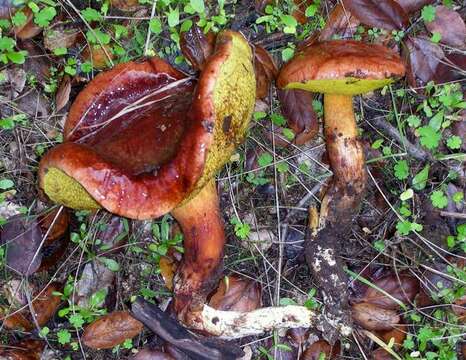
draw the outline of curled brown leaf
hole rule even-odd
[[[332,347],[326,340],[320,340],[315,342],[310,346],[305,351],[300,358],[300,360],[317,360],[322,359],[322,355],[326,359],[330,360],[336,358],[340,353],[340,342],[338,342]]]
[[[352,301],[369,303],[385,309],[391,309],[395,310],[399,308],[399,302],[406,304],[410,304],[418,293],[420,285],[418,279],[412,276],[403,274],[398,275],[394,274],[391,274],[374,280],[372,281],[375,286],[366,288],[366,291],[360,296],[354,299]],[[378,288],[384,291],[383,293],[376,288]]]
[[[39,216],[39,225],[43,235],[47,234],[45,242],[46,245],[50,244],[64,235],[68,229],[69,223],[69,213],[67,209],[58,207]]]
[[[416,11],[420,9],[424,6],[428,4],[430,4],[434,2],[434,0],[396,0],[401,6],[405,11],[408,14]]]
[[[395,0],[386,0],[382,1],[374,0],[343,0],[344,7],[363,23],[367,25],[390,30],[398,30],[405,29],[409,23],[409,19],[406,13],[400,5]]]
[[[382,331],[391,330],[395,325],[399,323],[400,317],[395,310],[389,310],[380,308],[375,305],[366,303],[360,303],[358,304],[353,304],[351,308],[353,319],[357,324],[368,330],[373,330]]]
[[[212,307],[219,310],[230,311],[239,311],[246,312],[254,310],[261,306],[261,293],[260,286],[254,281],[236,276],[229,276],[220,282],[219,286],[215,294],[211,298],[209,304]]]
[[[466,35],[466,26],[462,17],[459,13],[444,6],[436,6],[435,17],[433,21],[425,23],[427,29],[432,33],[439,33],[441,36],[440,42],[461,49],[465,47]]]
[[[114,57],[111,47],[107,45],[89,45],[83,50],[82,55],[84,60],[91,63],[95,69],[103,69],[110,66],[110,62]]]
[[[130,315],[130,313],[126,311],[115,311],[98,319],[86,327],[83,334],[82,340],[85,345],[91,348],[98,349],[109,349],[123,342],[127,339],[130,339],[142,332],[143,328],[143,324]]]
[[[280,102],[282,113],[287,120],[287,124],[293,131],[295,135],[294,142],[298,145],[304,144],[316,136],[319,128],[317,117],[312,105],[313,98],[313,94],[305,90],[293,89],[288,90],[277,90],[278,97]]]
[[[42,341],[34,339],[26,339],[19,342],[10,345],[4,348],[0,348],[0,359],[11,360],[40,360],[45,346],[45,343]]]
[[[355,34],[360,22],[356,17],[351,14],[349,10],[344,8],[341,4],[337,4],[330,13],[327,21],[325,26],[321,32],[319,36],[319,41],[323,41],[330,40],[337,35],[338,37],[343,39],[350,38]]]
[[[191,64],[194,69],[198,70],[202,70],[206,61],[214,51],[214,45],[215,39],[213,35],[206,36],[200,27],[195,24],[193,24],[190,29],[186,31],[181,33],[180,40],[180,47],[183,54],[188,60]]]
[[[34,20],[34,14],[29,7],[23,7],[20,11],[25,15],[27,19],[23,24],[19,26],[15,26],[13,30],[15,34],[19,39],[24,40],[32,38],[42,32],[42,28],[35,24]]]
[[[260,46],[254,46],[254,66],[256,78],[256,98],[259,99],[265,98],[269,93],[269,89],[271,84],[275,79],[278,74],[278,70],[274,61],[270,54],[265,49]]]

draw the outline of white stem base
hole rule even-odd
[[[315,326],[320,316],[313,311],[303,306],[292,305],[280,307],[272,307],[262,308],[248,312],[225,311],[217,310],[204,304],[202,312],[196,316],[196,320],[189,324],[190,328],[207,332],[222,339],[229,340],[255,335],[260,335],[268,331],[302,327],[307,328]]]

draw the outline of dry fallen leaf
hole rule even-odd
[[[58,48],[66,48],[68,49],[72,47],[83,37],[81,29],[78,26],[71,23],[66,23],[58,22],[47,29],[44,34],[44,45],[46,49],[52,52]]]
[[[264,98],[269,95],[269,89],[271,84],[275,79],[278,74],[278,70],[274,61],[270,54],[265,49],[260,46],[254,46],[254,67],[256,78],[256,98],[260,99]]]
[[[406,305],[412,303],[412,302],[419,291],[419,281],[413,276],[401,274],[397,277],[396,274],[391,274],[371,281],[375,286],[383,290],[391,296],[390,297],[372,287],[368,287],[362,295],[354,299],[352,301],[370,303],[384,309],[391,309],[395,310],[399,308],[399,304],[393,299],[396,299]]]
[[[209,305],[212,307],[219,310],[230,311],[239,311],[246,312],[254,310],[261,306],[261,293],[260,286],[254,281],[236,276],[229,276],[220,282],[219,286],[215,294],[210,298]]]
[[[435,17],[433,21],[425,23],[426,28],[432,33],[439,33],[441,36],[440,42],[458,48],[464,49],[466,37],[466,26],[462,17],[459,13],[444,6],[437,6],[435,9]]]
[[[188,60],[191,64],[194,69],[198,70],[202,70],[206,61],[214,51],[214,44],[215,40],[214,35],[210,33],[206,36],[200,27],[194,24],[193,24],[189,30],[181,33],[180,40],[180,47],[183,54]]]
[[[94,68],[98,69],[102,69],[106,68],[110,66],[110,60],[113,60],[114,56],[111,47],[107,45],[103,45],[103,47],[99,45],[91,45],[93,46],[88,46],[83,50],[82,55],[84,61],[90,62]]]
[[[14,27],[14,33],[19,39],[24,40],[32,38],[42,32],[42,28],[35,24],[34,19],[34,14],[29,7],[23,7],[20,11],[26,16],[26,20],[23,25]]]
[[[39,340],[33,339],[26,339],[19,342],[12,344],[7,347],[3,348],[3,350],[0,346],[0,359],[9,360],[40,360],[43,351],[45,346],[45,342]]]
[[[407,335],[407,333],[404,327],[400,326],[396,326],[392,329],[387,331],[381,332],[379,332],[379,336],[384,342],[388,344],[391,340],[393,337],[394,341],[394,346],[401,346],[403,343]]]
[[[338,342],[332,347],[327,341],[323,340],[318,340],[308,347],[305,351],[300,358],[300,360],[317,360],[322,359],[322,353],[325,359],[328,360],[334,359],[339,356],[340,352],[340,343]]]
[[[295,5],[296,5],[296,9],[293,11],[292,15],[301,25],[305,24],[308,20],[305,14],[307,7],[313,3],[313,0],[293,0]]]
[[[139,350],[135,356],[130,359],[132,360],[174,360],[174,358],[170,355],[162,351],[146,347],[140,350]]]
[[[176,262],[171,258],[169,257],[163,256],[160,258],[159,265],[160,271],[165,283],[166,287],[171,291],[173,288],[173,280],[175,272],[176,272],[177,266]]]
[[[421,85],[425,84],[434,78],[437,71],[437,68],[440,62],[444,57],[444,53],[440,46],[430,41],[430,39],[423,37],[408,37],[406,43],[409,56],[410,70],[414,78],[418,78],[421,82]]]
[[[289,90],[277,90],[277,92],[280,103],[282,113],[287,120],[287,124],[293,131],[295,135],[293,142],[298,145],[302,145],[314,138],[320,128],[317,119],[317,115],[314,110],[312,104],[313,98],[313,94],[307,91],[296,89],[291,89]]]
[[[61,290],[61,285],[58,283],[52,283],[43,291],[39,295],[35,293],[32,297],[33,300],[30,308],[34,309],[34,316],[39,326],[43,326],[53,317],[61,302],[60,296],[53,295],[53,293]],[[6,315],[3,321],[5,328],[14,330],[17,329],[23,329],[28,331],[34,328],[34,322],[29,311],[29,306],[27,308],[11,316]]]
[[[434,2],[434,0],[396,0],[401,6],[405,11],[408,14],[416,11],[420,9],[426,5]]]
[[[39,225],[43,235],[47,234],[47,237],[44,244],[50,244],[64,235],[68,229],[69,223],[69,213],[67,209],[58,207],[51,210],[53,211],[48,211],[39,217]]]
[[[128,311],[115,311],[96,320],[85,328],[82,338],[83,343],[87,346],[94,349],[109,349],[123,342],[127,339],[130,339],[142,332],[143,328],[143,324],[139,321],[132,317]]]
[[[356,32],[360,22],[357,18],[350,13],[348,9],[344,9],[341,4],[337,4],[330,13],[327,21],[325,26],[320,33],[319,37],[319,41],[323,41],[330,40],[336,35],[340,38],[345,39],[351,38]]]
[[[29,219],[23,215],[16,215],[7,220],[7,223],[3,226],[3,230],[1,236],[0,244],[6,244],[7,248],[6,263],[14,270],[24,275],[31,275],[38,269],[41,263],[42,257],[39,251],[42,240],[42,233],[37,221],[37,219]]]
[[[373,304],[363,303],[353,304],[351,308],[352,312],[353,320],[359,325],[368,330],[373,330],[382,331],[391,330],[395,325],[399,323],[400,317],[396,311],[392,310],[382,309]]]
[[[380,0],[343,0],[343,4],[346,9],[364,24],[389,30],[396,30],[405,29],[409,23],[408,16],[401,6],[396,1],[392,0],[378,1]]]
[[[139,0],[111,0],[110,2],[112,6],[118,8],[119,10],[126,11],[134,11],[140,8],[142,6],[139,4]]]
[[[371,359],[376,360],[392,360],[393,358],[387,351],[382,348],[377,348],[372,354]]]

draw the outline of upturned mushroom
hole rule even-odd
[[[78,96],[71,107],[64,129],[64,142],[49,151],[41,161],[39,169],[39,187],[50,200],[74,209],[104,209],[115,214],[134,219],[152,219],[171,212],[181,226],[184,234],[184,259],[174,280],[175,306],[180,318],[193,309],[202,306],[207,295],[216,285],[221,271],[225,237],[214,180],[214,175],[229,159],[234,150],[243,140],[252,114],[255,100],[255,82],[251,50],[248,43],[241,34],[231,31],[224,31],[217,36],[215,52],[207,61],[197,82],[159,59],[153,58],[139,62],[128,62],[96,76]]]
[[[353,216],[357,213],[366,184],[366,173],[363,149],[358,137],[358,132],[352,102],[354,95],[362,94],[375,90],[391,83],[397,78],[404,76],[405,68],[398,54],[383,46],[348,40],[337,40],[313,44],[305,48],[282,68],[277,81],[278,87],[288,89],[301,89],[324,94],[324,132],[326,139],[327,152],[333,178],[322,200],[318,230],[308,234],[306,244],[306,258],[322,290],[332,326],[337,328],[342,324],[349,322],[347,284],[341,261],[337,255],[338,249],[346,240]]]

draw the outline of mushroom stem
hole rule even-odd
[[[196,196],[181,206],[173,210],[172,214],[180,225],[184,235],[184,254],[182,262],[174,278],[175,310],[182,321],[189,322],[184,316],[202,307],[208,294],[217,286],[222,270],[223,249],[225,242],[224,225],[220,214],[219,203],[215,186],[215,181],[211,180]]]
[[[332,342],[337,338],[342,327],[350,326],[351,320],[348,299],[347,277],[343,269],[343,265],[338,255],[350,229],[352,217],[357,211],[365,188],[366,178],[364,155],[362,146],[358,139],[357,129],[352,104],[352,96],[326,94],[324,98],[325,132],[328,157],[333,174],[333,178],[322,201],[318,229],[314,231],[308,231],[306,238],[306,256],[307,262],[322,292],[326,309],[326,315],[330,320],[323,331],[328,341]]]

